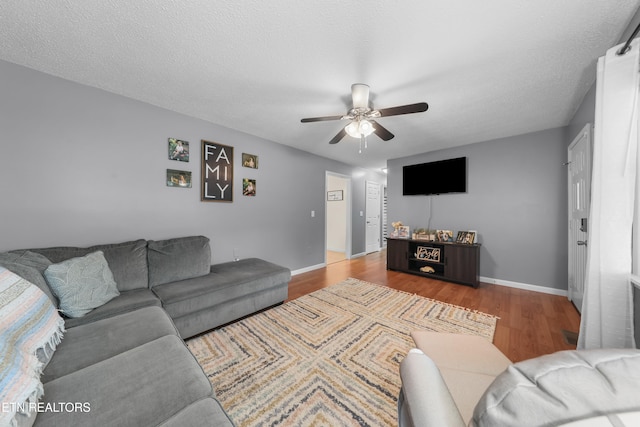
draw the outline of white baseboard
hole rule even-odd
[[[318,264],[302,268],[291,272],[292,276],[308,272],[322,268],[327,267],[327,263],[320,263],[322,264]],[[348,259],[353,259],[365,256],[368,253],[364,252],[362,253],[354,254]]]
[[[345,253],[345,249],[343,248],[331,247],[327,247],[327,251],[337,252],[341,253]]]
[[[291,274],[293,276],[311,271],[326,267],[328,265],[325,263],[320,263],[322,264],[317,264],[312,266],[304,267],[304,268],[292,271]]]
[[[520,289],[538,292],[555,295],[564,296],[568,296],[568,292],[564,290],[529,284],[510,281],[499,279],[490,278],[482,276],[479,278],[480,282],[515,288]]]

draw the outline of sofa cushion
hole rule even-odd
[[[212,397],[212,388],[203,370],[178,336],[165,336],[95,364],[48,382],[44,384],[44,396],[42,400],[44,405],[60,402],[78,402],[89,411],[77,411],[43,412],[38,415],[34,426],[78,426],[83,425],[106,426],[155,426],[172,417],[193,403],[208,397]]]
[[[201,333],[237,320],[245,316],[253,314],[259,311],[283,302],[287,299],[288,291],[288,284],[284,281],[282,284],[247,295],[229,300],[222,300],[216,305],[194,312],[189,313],[179,317],[172,318],[183,340]]]
[[[209,239],[203,236],[190,236],[158,241],[148,240],[149,287],[153,287],[158,285],[205,275],[209,273],[211,262],[211,255]]]
[[[47,267],[53,263],[43,255],[26,250],[21,251],[16,251],[0,253],[0,265],[3,266],[14,273],[37,286],[46,294],[57,308],[58,303],[57,298],[53,295],[44,278],[43,274]]]
[[[58,347],[54,356],[44,371],[42,377],[44,383],[107,359],[164,336],[178,334],[176,329],[168,315],[159,307],[145,307],[134,311],[67,329],[64,340]]]
[[[178,413],[160,425],[160,427],[201,427],[203,424],[203,420],[206,420],[206,424],[210,426],[222,427],[227,426],[233,426],[233,423],[223,409],[219,402],[214,398],[204,398],[186,407]]]
[[[76,247],[57,247],[34,249],[30,250],[42,254],[54,263],[58,263],[71,258],[83,256],[96,251],[102,251],[108,263],[118,287],[119,291],[148,288],[147,241],[140,239],[138,240],[112,244],[98,245],[84,248]]]
[[[250,258],[238,261],[219,264],[210,267],[210,273],[202,277],[155,286],[153,290],[162,301],[163,306],[173,319],[236,299],[255,294],[289,282],[291,277],[289,269],[257,258]]]
[[[143,307],[154,306],[161,306],[160,300],[155,296],[151,290],[147,289],[136,289],[134,290],[124,291],[118,296],[101,306],[93,310],[83,317],[77,318],[69,318],[65,319],[65,327],[71,328],[96,321],[132,311]]]
[[[481,399],[475,409],[471,426],[523,425],[556,425],[586,419],[605,414],[640,410],[640,395],[637,388],[640,383],[640,350],[635,349],[623,350],[597,349],[599,350],[564,351],[516,363],[496,378]]]
[[[57,264],[50,265],[44,272],[47,282],[59,300],[59,307],[63,314],[69,317],[81,317],[93,309],[102,305],[119,295],[115,280],[102,251],[97,251],[82,257],[72,258]]]

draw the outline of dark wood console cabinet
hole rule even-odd
[[[477,288],[479,284],[479,244],[466,244],[443,242],[434,242],[419,240],[388,238],[387,245],[387,269],[400,271],[427,277],[431,277],[467,285]]]

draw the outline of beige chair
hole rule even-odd
[[[581,351],[563,351],[513,364],[490,341],[477,336],[421,331],[411,333],[417,347],[409,352],[399,366],[402,385],[398,403],[398,419],[400,427],[529,426],[640,426],[640,349],[612,349]]]
[[[403,388],[415,389],[414,393],[407,392],[403,397],[416,397],[414,401],[408,402],[410,407],[423,408],[425,411],[414,411],[414,414],[430,413],[436,407],[450,413],[450,417],[445,417],[452,423],[445,426],[466,426],[473,414],[473,410],[485,391],[498,375],[504,371],[512,362],[487,339],[478,336],[424,331],[415,331],[410,334],[415,342],[417,349],[411,350],[410,354],[403,362],[401,372]],[[429,395],[433,394],[433,398],[438,400],[437,403],[424,398],[424,393],[417,390],[425,388],[424,378],[419,377],[414,374],[421,371],[430,372],[428,383]],[[414,424],[405,424],[419,426],[428,425],[426,420],[414,420]],[[429,358],[416,357],[419,351],[423,353]]]

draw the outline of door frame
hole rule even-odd
[[[587,124],[582,128],[569,145],[567,149],[567,185],[568,190],[567,199],[568,233],[567,237],[568,247],[568,273],[567,294],[568,298],[580,313],[582,310],[582,304],[584,295],[579,295],[575,294],[575,287],[571,287],[572,283],[571,278],[576,276],[575,272],[576,268],[575,263],[576,259],[575,255],[578,249],[578,235],[574,234],[572,211],[573,186],[571,165],[576,159],[572,154],[575,147],[579,142],[586,139],[587,147],[587,153],[584,167],[589,180],[585,193],[585,199],[589,198],[586,207],[587,228],[585,241],[588,246],[588,238],[589,230],[591,181],[593,148],[591,124]],[[583,278],[586,273],[586,268],[584,274],[578,276]],[[581,286],[584,293],[584,282]],[[586,245],[584,249],[586,252]]]
[[[367,180],[365,183],[365,253],[369,253],[377,252],[381,251],[382,247],[382,207],[383,197],[382,190],[383,186],[380,182]],[[378,190],[378,197],[377,214],[378,212],[377,236],[378,240],[376,249],[371,252],[368,251],[369,242],[367,241],[368,233],[367,219],[368,215],[367,215],[369,208],[368,189],[369,185],[373,185],[377,186]]]
[[[345,248],[345,256],[347,260],[352,259],[352,180],[351,176],[329,171],[325,171],[325,194],[324,198],[325,208],[325,226],[324,257],[324,264],[327,265],[328,236],[328,209],[327,192],[331,190],[328,185],[328,181],[330,176],[344,180],[346,185],[346,190],[344,195],[344,199],[346,207],[345,220],[346,225]]]

